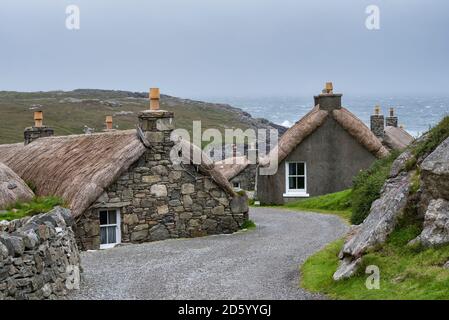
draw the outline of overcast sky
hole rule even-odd
[[[337,91],[355,94],[373,93],[378,94],[435,94],[449,92],[449,0],[317,0],[309,1],[287,0],[126,0],[0,0],[0,90],[13,90],[26,91],[86,88],[119,89],[145,92],[150,86],[159,86],[164,93],[185,97],[214,96],[310,95],[318,92],[326,81],[333,81]],[[373,4],[380,8],[380,30],[372,31],[365,27],[366,7]],[[80,30],[66,29],[66,5],[77,4],[80,9]]]

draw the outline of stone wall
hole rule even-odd
[[[250,164],[241,172],[236,176],[230,180],[231,184],[234,185],[234,183],[240,183],[240,188],[244,190],[251,191],[255,190],[256,165],[254,164]]]
[[[58,207],[47,213],[8,222],[4,221],[0,222],[0,300],[5,299],[54,299],[66,295],[69,290],[79,289],[80,275],[80,259],[74,233],[71,228],[73,221],[70,210]]]
[[[212,180],[210,176],[199,172],[194,165],[185,165],[173,164],[170,159],[170,152],[173,146],[170,136],[170,127],[165,123],[164,130],[156,132],[147,132],[146,137],[151,145],[142,157],[123,174],[77,221],[76,233],[80,249],[84,250],[100,248],[100,234],[99,209],[115,208],[120,210],[121,222],[121,242],[131,242],[135,243],[162,240],[170,238],[195,237],[223,233],[229,233],[237,231],[244,221],[248,219],[248,209],[246,196],[231,196]],[[144,129],[148,130],[149,125],[141,124]]]

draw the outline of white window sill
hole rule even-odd
[[[287,192],[289,193],[285,193],[284,192],[283,197],[309,197],[309,194],[304,192]]]
[[[118,246],[118,243],[115,243],[111,244],[104,244],[100,245],[100,248],[101,250],[106,249],[114,248],[117,244]]]

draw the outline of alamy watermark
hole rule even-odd
[[[170,153],[170,157],[173,163],[178,164],[180,163],[200,165],[212,159],[224,160],[224,164],[253,164],[260,165],[260,175],[273,175],[277,172],[278,164],[277,148],[278,138],[278,130],[274,129],[258,129],[257,131],[253,129],[224,129],[224,137],[220,130],[214,128],[210,128],[202,131],[201,121],[193,121],[192,135],[185,129],[176,129],[172,132],[171,137],[175,144]],[[223,148],[223,146],[232,146],[232,148]]]
[[[67,16],[66,15],[65,25],[68,30],[79,30],[80,28],[80,8],[76,5],[68,5],[66,8],[65,12]]]
[[[370,5],[366,7],[365,13],[368,15],[365,21],[365,25],[368,30],[380,30],[380,10],[379,6],[375,5]]]
[[[365,285],[368,290],[379,289],[380,289],[380,271],[378,266],[374,265],[368,265],[365,271],[366,274],[370,274],[367,278],[365,282]]]

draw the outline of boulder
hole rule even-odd
[[[441,198],[449,201],[449,138],[448,138],[440,144],[430,155],[425,158],[421,165],[421,176],[423,181],[423,185],[427,192],[431,195],[433,199],[437,199]]]
[[[408,173],[402,172],[397,177],[387,180],[381,192],[381,197],[372,203],[370,213],[361,226],[357,233],[345,243],[339,257],[343,260],[333,278],[340,279],[345,278],[346,276],[355,272],[360,262],[354,263],[369,249],[377,245],[385,242],[388,236],[394,229],[397,223],[398,218],[401,214],[407,203],[407,199],[409,192],[409,182],[410,178]]]
[[[449,202],[443,199],[436,200],[431,200],[425,214],[424,223],[424,227],[422,233],[415,239],[409,243],[412,244],[421,243],[422,245],[427,247],[448,244],[449,242]]]
[[[157,241],[164,240],[170,238],[170,235],[167,229],[164,225],[160,224],[158,224],[150,229],[149,234],[150,232],[150,237],[152,241]]]
[[[355,274],[357,272],[362,260],[361,258],[358,258],[354,260],[351,257],[347,257],[340,261],[339,267],[335,273],[334,272],[333,278],[336,282],[337,281],[349,278]]]

